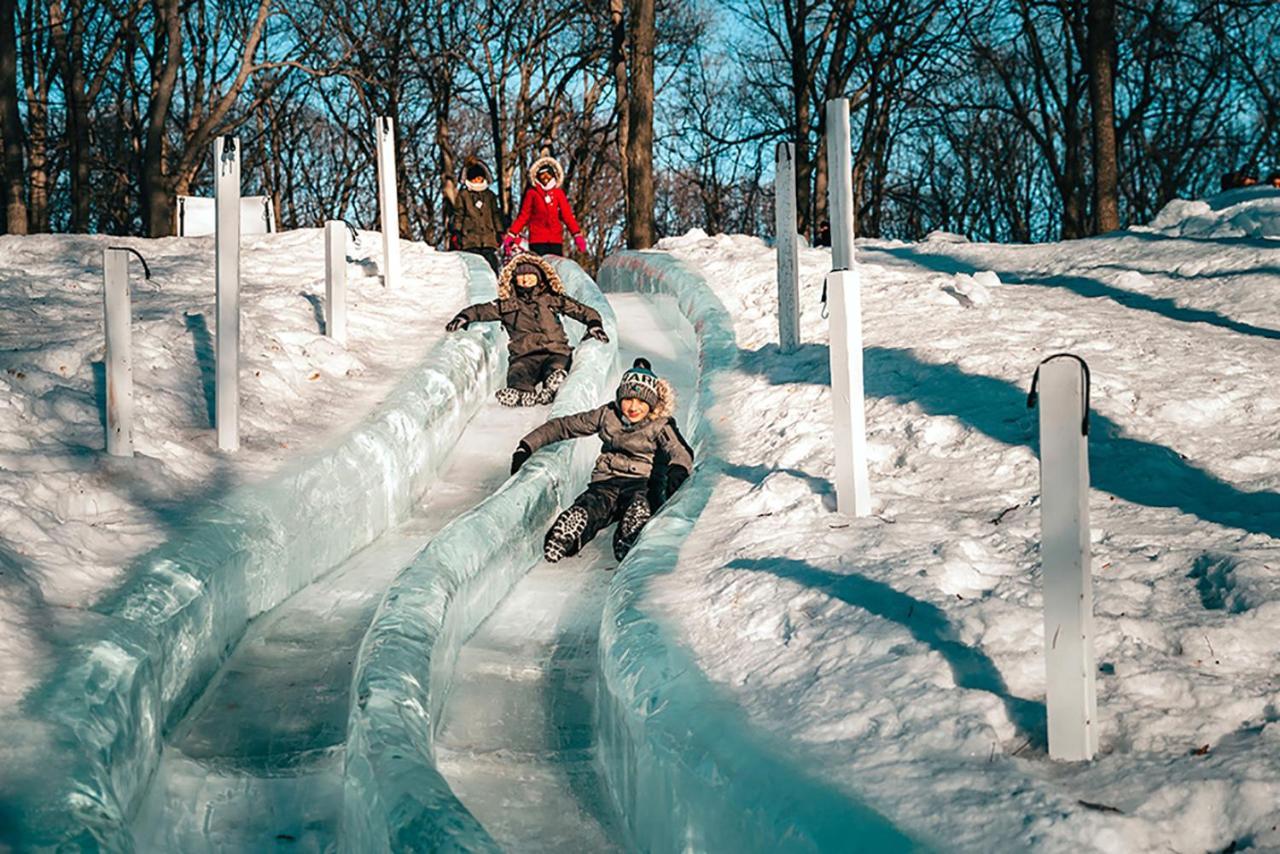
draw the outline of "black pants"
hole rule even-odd
[[[538,352],[510,359],[507,375],[507,386],[524,391],[532,391],[552,373],[557,370],[569,371],[571,357],[557,353]]]
[[[563,243],[530,243],[529,248],[530,251],[539,255],[555,255],[564,257]]]
[[[471,247],[463,250],[463,251],[483,257],[489,263],[496,276],[499,272],[500,266],[497,250],[491,247]]]
[[[647,501],[647,478],[611,478],[606,480],[592,481],[586,491],[575,498],[572,506],[581,507],[587,511],[587,524],[578,542],[566,549],[566,557],[575,554],[582,546],[591,541],[598,532],[612,523],[620,521],[632,501]]]

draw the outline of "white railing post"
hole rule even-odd
[[[400,283],[400,260],[398,207],[396,183],[396,165],[394,139],[394,120],[390,117],[377,117],[375,121],[376,133],[377,167],[379,186],[379,207],[384,249],[384,286],[395,289]]]
[[[862,334],[859,281],[856,270],[832,271],[826,279],[830,320],[829,331],[829,350],[833,408],[837,510],[841,513],[860,517],[870,515],[871,509],[866,447]]]
[[[834,270],[854,269],[854,239],[855,233],[849,105],[847,98],[829,100],[826,105],[827,135],[826,145],[829,168],[828,194],[832,252],[832,266]]]
[[[792,353],[800,344],[799,299],[799,269],[795,164],[794,159],[794,145],[790,143],[779,143],[776,150],[775,205],[775,222],[777,269],[779,344],[780,353]]]
[[[1045,613],[1046,697],[1049,754],[1052,759],[1073,761],[1092,760],[1097,750],[1095,669],[1093,639],[1089,511],[1088,430],[1088,369],[1083,360],[1065,353],[1047,358],[1038,369],[1028,404],[1035,405],[1037,379],[1039,388],[1039,410],[1041,493],[1041,555]]]
[[[216,350],[215,421],[218,449],[229,452],[238,450],[238,370],[240,327],[239,294],[240,258],[240,155],[238,137],[222,136],[214,141],[215,201]]]
[[[325,225],[326,287],[326,317],[325,329],[327,335],[342,344],[346,344],[346,307],[347,251],[346,247],[347,229],[345,222],[338,220],[328,220]]]
[[[106,452],[114,456],[133,457],[133,386],[131,356],[131,297],[128,278],[129,268],[129,250],[106,247],[103,251],[106,400]]]

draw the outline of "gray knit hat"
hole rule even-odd
[[[647,403],[651,408],[657,405],[660,397],[658,382],[658,378],[652,370],[650,363],[645,358],[637,358],[634,362],[632,367],[623,374],[616,393],[616,400],[620,405],[622,400],[628,398],[638,399]]]

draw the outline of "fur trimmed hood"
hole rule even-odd
[[[648,420],[657,420],[674,416],[677,408],[677,396],[674,389],[666,379],[658,378],[657,385],[659,397],[658,403],[651,410],[648,416]]]
[[[502,269],[498,279],[498,289],[499,299],[511,299],[514,295],[514,277],[517,267],[521,264],[527,263],[537,266],[542,272],[542,282],[539,289],[559,294],[564,294],[564,285],[557,272],[550,262],[541,256],[534,253],[520,253],[511,258]]]
[[[465,186],[467,173],[472,167],[479,167],[484,173],[484,180],[492,185],[493,180],[491,171],[487,165],[475,155],[468,155],[463,162],[459,177],[460,182]]]
[[[541,168],[545,166],[549,166],[555,174],[557,186],[563,188],[564,182],[564,172],[563,168],[556,158],[548,155],[540,157],[531,164],[527,177],[530,186],[538,186],[536,179],[536,175]]]

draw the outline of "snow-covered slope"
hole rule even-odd
[[[727,472],[680,554],[680,570],[654,579],[648,594],[706,674],[745,710],[748,720],[828,783],[843,788],[915,837],[946,850],[1214,850],[1280,845],[1280,710],[1275,673],[1280,586],[1274,567],[1280,527],[1280,455],[1275,420],[1280,398],[1268,383],[1280,330],[1280,251],[1263,242],[1171,239],[1156,233],[1132,233],[1073,243],[1018,247],[969,244],[944,235],[920,244],[860,242],[866,346],[867,415],[876,517],[857,521],[833,513],[828,353],[819,297],[829,256],[825,250],[802,250],[803,347],[791,356],[777,353],[773,251],[757,239],[693,233],[660,246],[699,268],[735,320],[740,363],[722,384],[716,415],[725,420]],[[1041,357],[1066,349],[1086,358],[1093,370],[1092,499],[1101,756],[1089,765],[1053,765],[1045,755],[1037,461],[1025,389]]]

